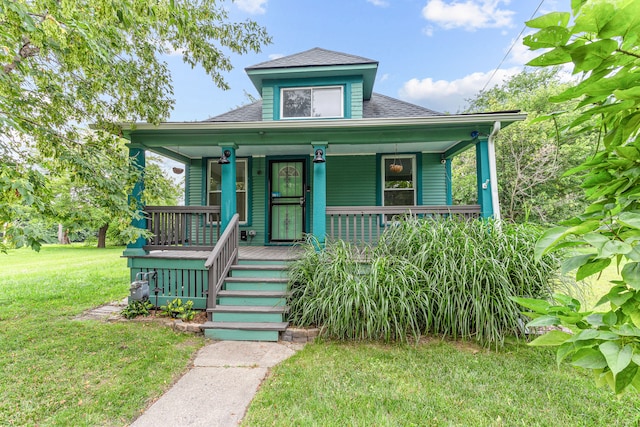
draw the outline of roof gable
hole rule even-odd
[[[303,52],[264,62],[245,68],[248,76],[258,91],[262,94],[262,89],[266,82],[280,81],[284,80],[288,81],[300,79],[334,78],[360,76],[363,81],[363,98],[368,100],[371,95],[379,62],[364,57],[318,48],[314,48]]]
[[[332,66],[343,65],[378,64],[378,61],[362,57],[334,51],[323,49],[317,47],[306,51],[264,62],[245,68],[245,70],[270,69],[298,67]]]

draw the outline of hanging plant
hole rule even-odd
[[[389,167],[390,171],[396,173],[402,172],[403,168],[402,164],[396,164],[394,161]]]
[[[402,172],[403,168],[403,166],[400,161],[399,163],[397,157],[397,146],[396,144],[395,150],[395,154],[394,158],[393,163],[389,165],[389,170],[394,173],[398,173]]]

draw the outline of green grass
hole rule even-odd
[[[553,351],[509,343],[500,351],[484,350],[474,345],[435,340],[417,345],[397,345],[321,343],[309,344],[301,351],[274,369],[254,399],[243,422],[245,426],[568,426],[636,426],[640,421],[640,399],[635,394],[617,398],[607,390],[594,388],[592,379],[584,373],[565,365],[557,369]]]
[[[46,246],[38,253],[27,249],[10,251],[8,255],[0,254],[0,425],[62,425],[67,426],[124,425],[129,423],[185,371],[194,353],[204,341],[189,334],[179,334],[163,326],[145,323],[109,323],[98,321],[79,321],[73,319],[84,310],[127,297],[129,276],[121,247],[99,249],[75,246]]]

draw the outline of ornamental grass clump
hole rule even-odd
[[[558,278],[558,261],[550,256],[535,262],[533,251],[538,232],[534,227],[489,221],[468,221],[453,219],[419,219],[407,217],[396,222],[385,231],[377,247],[361,249],[343,241],[328,242],[324,251],[316,251],[317,242],[307,242],[304,256],[294,263],[290,272],[290,321],[301,326],[320,325],[325,336],[342,339],[380,339],[386,341],[404,341],[428,333],[464,339],[474,339],[484,345],[501,345],[507,335],[521,335],[524,325],[518,306],[508,297],[515,296],[547,297]]]
[[[396,257],[379,256],[372,260],[370,248],[362,249],[343,241],[329,242],[324,251],[316,251],[317,242],[308,241],[305,247],[304,256],[295,262],[290,269],[290,321],[294,324],[305,326],[313,325],[322,326],[324,335],[332,338],[356,340],[366,340],[405,341],[409,335],[419,337],[424,327],[423,321],[429,316],[426,309],[429,305],[419,272],[411,267],[406,260]]]
[[[494,221],[468,221],[452,219],[435,219],[423,220],[407,217],[385,232],[375,252],[404,258],[425,274],[425,282],[428,288],[436,290],[430,294],[428,310],[431,316],[428,332],[449,336],[453,338],[474,339],[485,345],[493,344],[501,345],[507,335],[519,335],[524,332],[520,308],[508,297],[520,295],[534,295],[538,298],[548,298],[554,283],[558,282],[559,260],[553,257],[547,257],[539,261],[534,259],[534,247],[539,233],[535,227]]]

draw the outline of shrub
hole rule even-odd
[[[330,337],[344,339],[381,339],[386,341],[416,339],[423,333],[442,334],[453,338],[474,339],[485,345],[501,345],[507,335],[522,334],[524,326],[519,309],[509,296],[547,297],[558,276],[558,261],[549,255],[536,263],[533,252],[538,230],[530,226],[482,221],[464,221],[452,219],[418,219],[407,217],[389,227],[384,233],[377,247],[361,249],[342,241],[327,243],[325,251],[316,252],[317,242],[307,242],[304,256],[294,263],[290,271],[290,321],[302,326],[317,325],[323,327],[323,333]]]
[[[193,304],[194,304],[192,300],[187,300],[184,304],[180,298],[177,298],[160,307],[162,316],[166,316],[187,321],[190,321],[194,319],[196,313],[193,309]]]
[[[134,300],[129,303],[121,312],[122,316],[128,319],[134,318],[138,316],[150,316],[150,311],[153,307],[153,304],[147,300],[142,301]]]

